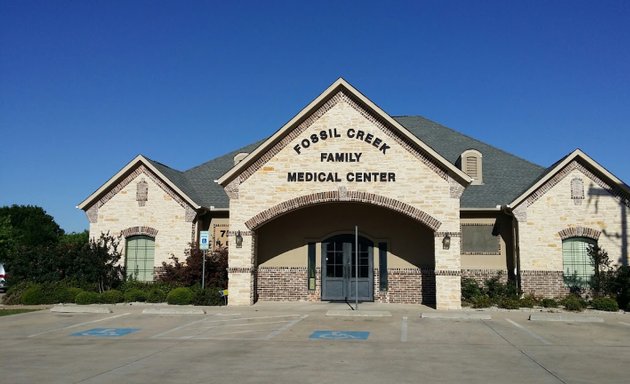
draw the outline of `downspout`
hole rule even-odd
[[[520,292],[521,288],[520,279],[520,251],[519,226],[518,221],[514,215],[512,211],[507,205],[501,206],[501,211],[512,218],[513,250],[513,257],[514,273],[517,292]]]

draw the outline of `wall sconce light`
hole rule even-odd
[[[236,232],[235,238],[236,244],[236,248],[242,248],[243,238],[242,234],[241,234],[240,230]]]
[[[446,250],[450,249],[451,238],[449,234],[447,232],[444,237],[442,242],[443,244],[443,249]]]

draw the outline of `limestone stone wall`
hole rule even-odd
[[[618,263],[627,258],[628,231],[627,224],[630,216],[626,201],[616,195],[614,186],[607,185],[591,170],[575,160],[515,209],[515,215],[519,221],[520,267],[522,271],[523,287],[531,290],[544,291],[534,282],[543,280],[531,276],[542,276],[541,271],[563,271],[562,246],[562,236],[583,235],[597,238],[599,246],[608,251],[610,258]],[[560,292],[564,291],[563,287],[558,287],[559,281],[556,277],[554,287],[544,289]]]
[[[463,188],[449,176],[443,167],[432,160],[364,110],[351,99],[340,92],[301,123],[226,186],[230,201],[230,233],[240,232],[244,237],[242,247],[237,249],[234,239],[230,237],[230,292],[232,304],[248,304],[253,302],[252,284],[247,280],[253,273],[256,249],[255,232],[257,228],[285,212],[328,201],[352,201],[383,206],[418,220],[435,232],[435,268],[452,274],[458,279],[449,279],[440,286],[449,291],[438,299],[438,308],[459,308],[459,274],[461,269],[458,238],[460,229],[459,200]],[[447,250],[442,250],[442,236],[447,233],[453,234],[452,246]],[[328,154],[349,154],[343,161],[330,161]],[[372,181],[356,181],[366,173],[373,175]],[[307,181],[308,175],[315,175],[316,181]]]
[[[192,239],[193,227],[190,208],[186,209],[173,193],[169,193],[155,176],[145,169],[140,169],[122,181],[121,185],[114,187],[106,197],[99,200],[91,209],[93,213],[90,219],[90,238],[97,237],[106,232],[116,235],[146,234],[155,235],[155,266],[159,267],[164,260],[168,262],[171,255],[182,256]],[[146,201],[138,202],[138,183],[146,183]],[[120,249],[125,252],[124,237]]]

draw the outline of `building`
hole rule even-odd
[[[397,303],[426,303],[441,309],[459,309],[462,276],[481,280],[502,273],[503,278],[515,278],[523,292],[553,297],[567,292],[566,276],[588,277],[592,272],[586,252],[588,244],[597,243],[618,263],[628,262],[628,227],[630,188],[583,152],[577,149],[547,169],[418,116],[391,117],[344,80],[340,78],[269,138],[182,172],[139,155],[79,205],[89,218],[91,237],[104,232],[119,233],[124,237],[127,270],[141,280],[152,280],[156,269],[173,254],[178,255],[197,241],[200,230],[210,230],[213,244],[229,246],[229,288],[231,305],[248,305],[260,300],[342,300],[355,297],[355,285],[361,300]]]

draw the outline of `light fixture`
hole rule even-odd
[[[236,244],[236,248],[242,248],[243,238],[241,233],[240,230],[236,232],[235,238]]]
[[[442,242],[443,244],[443,249],[446,250],[450,249],[451,238],[449,234],[450,233],[446,233],[444,237]]]

